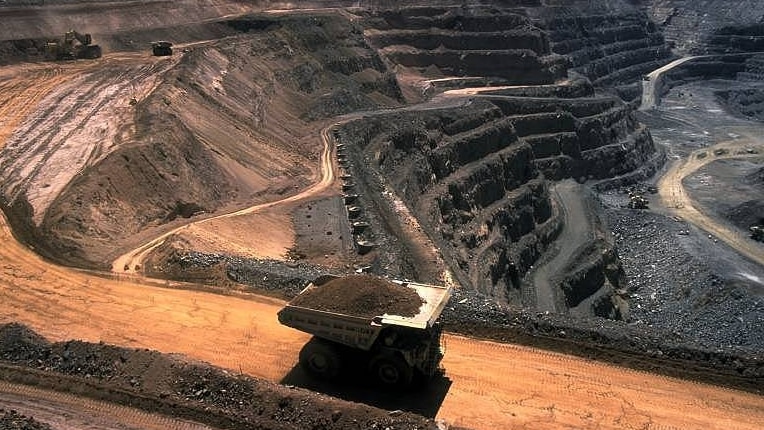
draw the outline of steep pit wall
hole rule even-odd
[[[587,77],[599,88],[612,89],[625,100],[631,102],[638,98],[641,93],[640,79],[643,75],[669,62],[672,57],[671,51],[658,30],[645,14],[632,7],[627,7],[604,15],[600,9],[591,9],[583,5],[577,5],[573,7],[558,7],[542,8],[533,12],[537,17],[538,25],[547,30],[550,36],[552,52],[569,58],[573,69]]]
[[[764,14],[764,4],[756,0],[740,0],[732,2],[721,0],[643,0],[643,4],[666,38],[680,54],[700,54],[736,52],[741,49],[748,51],[757,50],[762,51],[762,34],[760,23]]]
[[[438,244],[451,267],[463,285],[505,302],[517,304],[531,303],[531,294],[523,278],[555,238],[561,226],[560,212],[553,210],[547,178],[560,179],[570,177],[611,178],[641,167],[640,162],[656,155],[650,135],[634,119],[632,110],[617,97],[571,99],[492,96],[478,96],[463,106],[394,114],[351,122],[341,129],[342,141],[352,145],[360,152],[359,163],[377,174],[407,204],[434,242]],[[620,269],[612,242],[603,242],[595,249],[581,251],[580,264],[565,281],[570,307],[576,307],[586,300],[587,313],[615,318],[623,317],[614,294],[625,282],[609,273]]]
[[[706,37],[705,42],[705,51],[711,53],[729,53],[752,52],[764,52],[764,24],[757,23],[746,25],[734,25],[722,27]]]
[[[532,166],[533,152],[528,144],[518,140],[511,118],[504,118],[500,110],[490,103],[477,100],[458,107],[416,112],[404,112],[347,123],[341,130],[342,141],[352,144],[361,155],[367,169],[373,171],[405,202],[429,236],[440,248],[449,265],[465,287],[478,289],[503,300],[520,301],[519,279],[555,235],[546,182]]]
[[[738,116],[745,117],[760,121],[764,120],[764,88],[750,88],[746,89],[735,89],[716,93],[717,98],[726,109]]]
[[[545,32],[537,27],[518,9],[499,9],[483,6],[473,5],[469,7],[402,7],[392,10],[371,12],[365,19],[366,37],[375,48],[379,49],[383,56],[393,63],[417,70],[426,77],[453,76],[474,76],[498,78],[513,84],[539,84],[550,83],[564,77],[568,65],[563,58],[550,55],[549,41]]]
[[[674,87],[696,81],[718,79],[730,81],[730,90],[719,93],[722,104],[728,107],[733,112],[751,117],[756,117],[756,105],[761,97],[757,95],[760,91],[758,83],[764,75],[764,57],[753,53],[730,54],[702,56],[688,61],[668,71],[661,76],[658,89],[661,95],[665,95]],[[749,110],[748,105],[753,105]]]
[[[536,167],[548,178],[557,180],[567,178],[605,179],[628,174],[637,170],[659,155],[647,130],[638,123],[630,106],[615,98],[586,98],[568,99],[520,98],[488,96],[506,115],[515,118],[515,126],[520,136],[533,147]]]
[[[716,94],[717,98],[726,109],[736,115],[753,119],[760,121],[764,119],[764,88],[760,85],[764,78],[764,55],[755,55],[745,60],[745,68],[735,75],[738,86],[731,88],[727,91],[721,91]]]

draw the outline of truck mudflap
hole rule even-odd
[[[442,328],[439,324],[435,324],[430,330],[431,335],[428,341],[424,343],[421,347],[413,351],[409,351],[403,355],[411,366],[418,370],[423,376],[430,377],[439,374],[442,370],[440,365],[445,353],[445,349],[442,343]]]

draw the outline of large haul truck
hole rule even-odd
[[[300,353],[300,365],[310,373],[323,379],[334,379],[346,367],[364,366],[381,386],[392,388],[408,387],[416,376],[428,378],[438,373],[444,352],[441,346],[441,326],[437,321],[451,295],[452,288],[411,282],[391,281],[366,275],[342,277],[326,276],[313,281],[278,313],[278,319],[282,324],[314,335]],[[402,304],[411,310],[399,315]]]

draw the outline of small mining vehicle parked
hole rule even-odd
[[[397,288],[412,289],[421,300],[419,308],[409,316],[398,315],[386,312],[385,305],[357,312],[343,313],[328,311],[313,304],[305,297],[318,298],[330,289],[323,287],[339,277],[325,276],[313,281],[278,313],[278,319],[283,324],[315,336],[303,347],[299,357],[301,366],[311,374],[322,379],[334,379],[347,367],[363,366],[383,388],[404,388],[410,385],[415,377],[425,380],[441,372],[440,363],[444,353],[441,343],[441,326],[437,320],[451,295],[452,288],[411,282],[391,281]],[[363,302],[359,310],[366,304],[374,302],[366,293],[359,301]],[[360,287],[346,282],[343,286],[349,292]],[[363,277],[348,277],[355,282],[363,282]]]

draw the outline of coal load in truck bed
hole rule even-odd
[[[319,310],[369,318],[386,314],[412,317],[418,314],[420,308],[424,301],[415,290],[389,281],[383,278],[367,275],[353,275],[332,280],[313,289],[309,290],[298,296],[291,304],[297,306]]]

